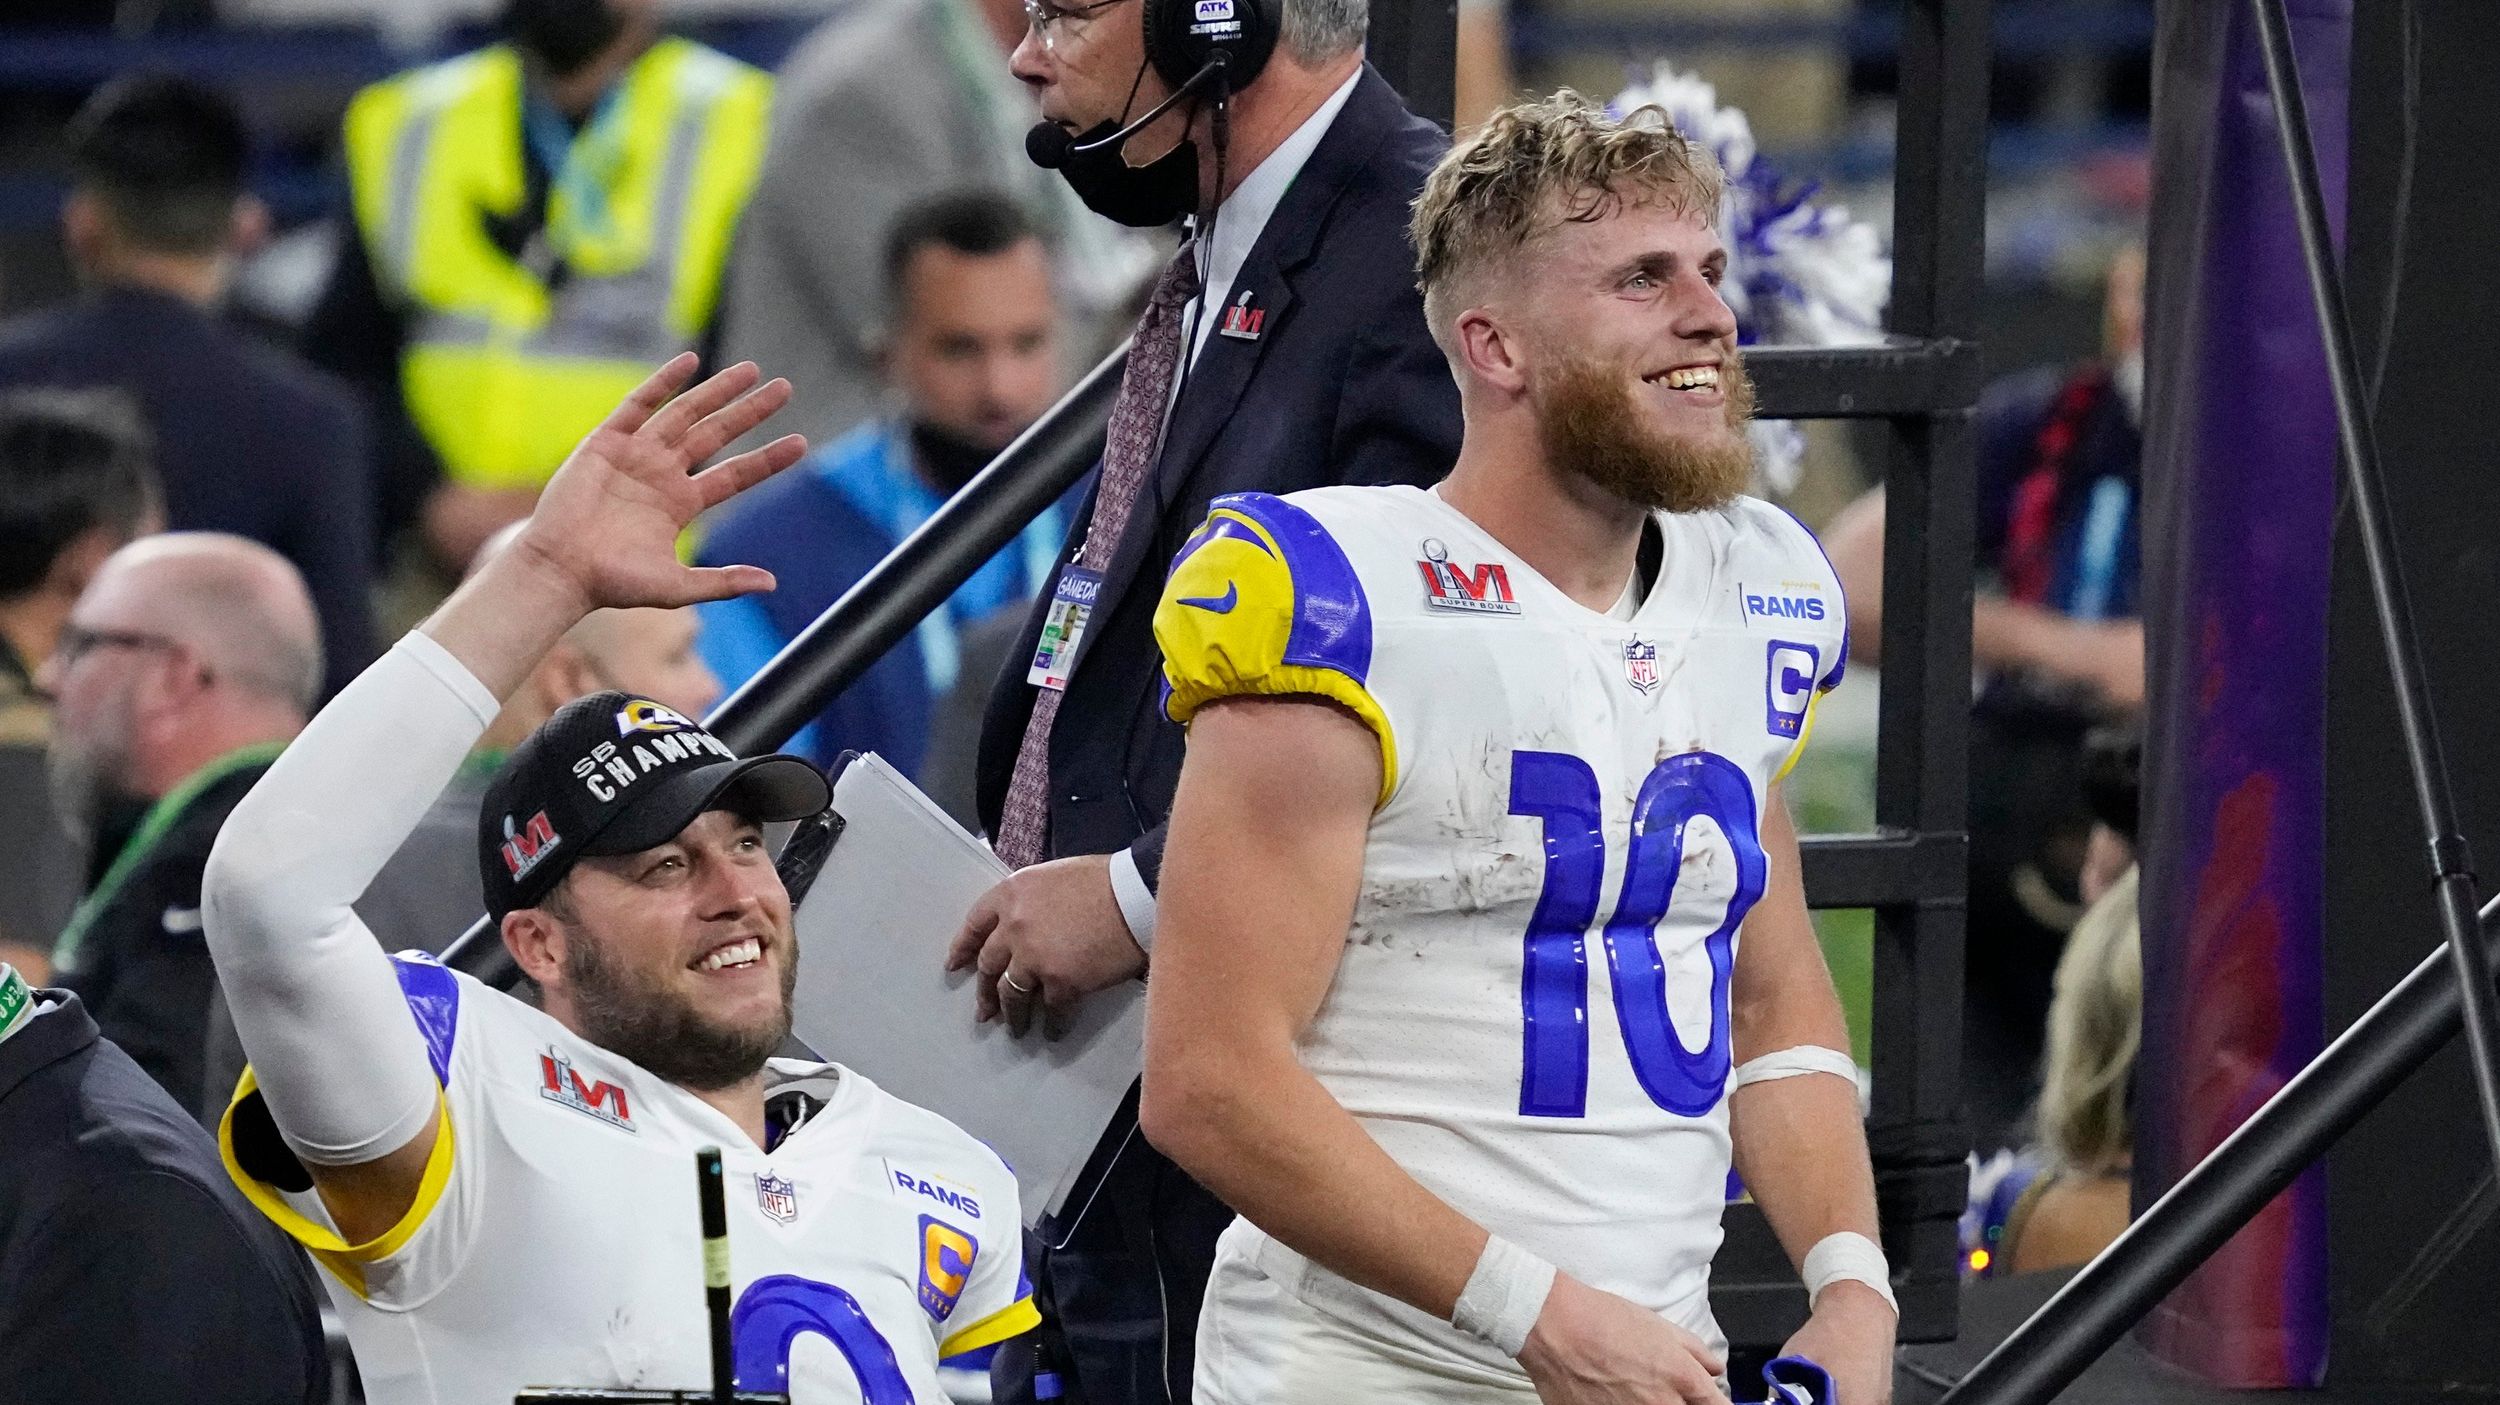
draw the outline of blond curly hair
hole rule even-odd
[[[1675,213],[1717,222],[1724,180],[1714,156],[1676,131],[1664,110],[1649,105],[1617,118],[1585,97],[1568,89],[1496,111],[1471,138],[1453,147],[1434,168],[1413,206],[1410,234],[1418,255],[1418,280],[1433,336],[1444,340],[1480,276],[1566,222],[1591,222],[1609,217],[1628,205],[1662,204]]]

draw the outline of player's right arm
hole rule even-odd
[[[519,538],[319,715],[230,816],[211,855],[204,884],[205,934],[263,1102],[335,1222],[338,1242],[315,1246],[353,1259],[382,1257],[412,1233],[429,1186],[438,1194],[451,1162],[442,1088],[389,960],[349,907],[420,819],[500,707],[559,636],[595,607],[682,604],[770,587],[770,575],[752,567],[690,569],[675,559],[676,537],[698,513],[796,460],[805,445],[790,437],[697,474],[691,470],[787,401],[786,381],[758,387],[752,365],[736,366],[679,395],[696,364],[689,354],[656,372],[566,460]]]
[[[1235,698],[1207,706],[1194,717],[1167,848],[1140,1120],[1150,1140],[1266,1233],[1343,1277],[1448,1320],[1487,1246],[1489,1234],[1400,1168],[1297,1060],[1294,1045],[1329,989],[1358,892],[1365,838],[1381,777],[1381,749],[1363,722],[1318,699]],[[1711,1378],[1721,1369],[1697,1340],[1639,1306],[1558,1274],[1519,1360],[1550,1405],[1652,1405],[1723,1400]]]

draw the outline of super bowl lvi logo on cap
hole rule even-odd
[[[554,829],[546,811],[542,809],[532,815],[525,824],[517,825],[513,816],[507,813],[502,820],[504,835],[501,852],[506,867],[515,880],[521,879],[538,866],[561,842],[561,837]]]

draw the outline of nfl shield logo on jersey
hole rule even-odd
[[[1633,637],[1624,644],[1624,666],[1627,679],[1636,690],[1645,696],[1657,688],[1661,681],[1657,663],[1657,644]]]
[[[796,1211],[794,1184],[789,1180],[777,1177],[768,1172],[756,1176],[756,1188],[759,1206],[766,1214],[777,1222],[786,1224],[794,1219]]]

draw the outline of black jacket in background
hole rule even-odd
[[[99,1032],[74,995],[54,989],[36,995],[51,1004],[0,1044],[0,1398],[51,1405],[309,1405],[327,1399],[329,1371],[314,1295],[302,1256],[232,1185],[212,1144],[191,1117]]]
[[[222,822],[269,767],[265,762],[240,767],[215,781],[191,801],[104,899],[57,978],[83,1000],[101,1030],[182,1107],[222,1110],[233,1088],[208,1089],[205,1079],[210,1011],[217,992],[216,974],[201,931],[201,890],[205,865]]]
[[[287,557],[305,577],[322,622],[326,695],[342,686],[374,658],[370,611],[374,569],[373,452],[363,411],[346,387],[288,354],[169,295],[126,288],[106,290],[14,321],[0,330],[0,386],[119,387],[136,399],[154,436],[169,528],[229,532],[259,541]]]
[[[1248,491],[1278,494],[1336,484],[1435,484],[1454,466],[1462,428],[1457,387],[1424,319],[1407,227],[1411,203],[1448,142],[1438,127],[1407,112],[1390,85],[1369,67],[1268,220],[1227,295],[1266,310],[1263,337],[1252,342],[1211,334],[1189,371],[1166,428],[1163,449],[1107,570],[1051,737],[1048,851],[1054,857],[1132,850],[1149,885],[1158,881],[1164,832],[1180,769],[1183,730],[1160,715],[1160,656],[1150,625],[1169,563],[1219,495]],[[976,800],[985,825],[995,833],[1036,691],[1025,679],[1051,592],[1041,591],[992,694],[981,737]],[[1075,515],[1070,556],[1094,510],[1090,495]]]

